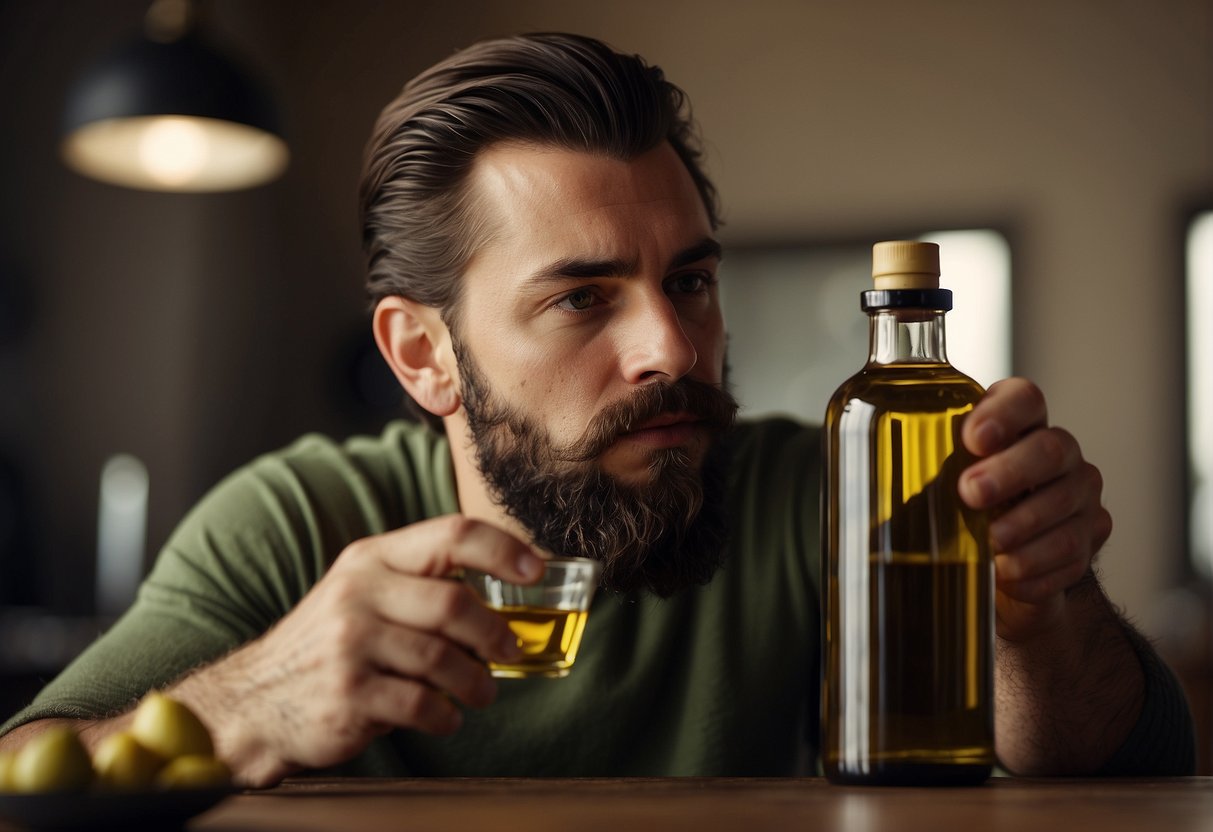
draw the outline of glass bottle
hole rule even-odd
[[[823,544],[824,599],[822,715],[822,760],[826,776],[834,782],[877,784],[962,784],[984,782],[993,766],[993,570],[986,513],[969,509],[958,497],[958,475],[972,460],[959,439],[962,422],[984,392],[981,386],[949,365],[945,349],[944,315],[952,306],[951,291],[939,288],[939,250],[936,244],[898,241],[875,244],[873,255],[875,289],[861,293],[861,308],[871,317],[868,363],[833,394],[824,423]]]

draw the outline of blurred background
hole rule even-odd
[[[778,366],[815,364],[830,347],[795,339],[841,317],[862,322],[856,299],[872,241],[956,229],[991,229],[1010,258],[1008,297],[981,309],[1008,327],[1009,370],[1035,379],[1049,396],[1051,420],[1072,430],[1106,478],[1105,497],[1117,526],[1099,561],[1109,594],[1180,669],[1208,741],[1210,634],[1208,574],[1188,532],[1197,520],[1189,372],[1212,347],[1189,342],[1208,310],[1188,316],[1187,275],[1209,267],[1213,254],[1187,254],[1194,221],[1213,206],[1213,0],[852,0],[647,0],[383,1],[212,0],[200,6],[206,33],[238,56],[274,95],[291,155],[285,174],[269,184],[230,193],[187,194],[139,191],[93,181],[66,168],[58,153],[67,90],[88,64],[140,30],[148,0],[8,0],[0,5],[0,607],[0,704],[6,717],[121,607],[126,580],[107,590],[97,553],[116,538],[145,569],[180,517],[217,480],[247,460],[311,430],[338,436],[377,429],[400,410],[368,335],[356,201],[362,147],[379,110],[413,74],[476,38],[558,28],[593,35],[657,63],[689,94],[707,142],[709,171],[724,196],[726,296],[772,253],[792,256],[763,294],[784,341]],[[736,311],[739,330],[767,319],[762,307]],[[861,347],[842,356],[842,381],[863,359]],[[761,374],[766,363],[759,353],[734,372]],[[799,416],[816,421],[821,412],[810,396]],[[836,292],[839,268],[857,288]]]

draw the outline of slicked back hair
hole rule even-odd
[[[667,140],[685,164],[701,196],[714,229],[719,221],[715,188],[701,169],[701,150],[684,92],[638,56],[621,54],[596,39],[571,34],[539,33],[480,42],[460,51],[415,77],[381,113],[366,149],[360,192],[364,249],[368,264],[367,286],[373,302],[396,294],[441,310],[445,323],[455,331],[462,273],[483,236],[466,181],[478,153],[497,143],[519,141],[631,160]]]

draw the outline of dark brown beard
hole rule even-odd
[[[556,446],[543,426],[499,400],[461,342],[453,344],[462,380],[462,397],[478,466],[489,486],[493,500],[530,532],[535,545],[559,555],[577,555],[601,561],[603,589],[620,592],[644,588],[664,598],[683,588],[709,582],[722,562],[726,542],[725,479],[728,451],[724,439],[735,418],[737,403],[722,386],[687,379],[647,385],[597,415],[581,439],[564,447]],[[651,453],[648,483],[630,486],[602,471],[596,459],[623,434],[664,413],[689,413],[710,430],[712,440],[699,469],[684,448],[664,449]]]

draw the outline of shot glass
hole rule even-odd
[[[535,677],[560,678],[568,675],[576,658],[586,624],[590,604],[598,585],[600,565],[596,560],[568,557],[545,560],[545,573],[538,583],[531,585],[513,584],[478,570],[464,570],[463,578],[485,605],[502,615],[517,638],[523,656],[513,663],[488,663],[491,675],[501,678],[520,678]]]

